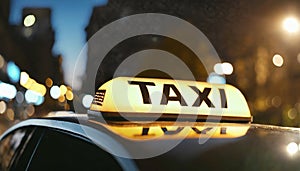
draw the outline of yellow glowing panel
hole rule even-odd
[[[162,79],[120,77],[109,81],[100,87],[97,92],[90,108],[92,111],[125,113],[132,114],[137,114],[141,116],[144,114],[174,114],[189,115],[218,116],[234,118],[245,118],[251,121],[251,115],[246,100],[240,91],[236,88],[230,85],[220,84],[212,84],[204,82]]]

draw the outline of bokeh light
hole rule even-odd
[[[224,75],[231,75],[233,72],[233,68],[232,64],[228,62],[223,62],[225,63],[216,63],[214,66],[214,72],[217,74],[222,75],[226,74]]]
[[[3,114],[6,110],[7,106],[5,102],[4,101],[0,101],[0,114]]]
[[[229,62],[226,62],[222,63],[222,65],[223,73],[227,75],[231,75],[233,72],[233,68],[232,64],[228,63]]]
[[[13,110],[14,109],[8,108],[6,112],[6,115],[9,120],[12,121],[14,120],[14,116],[15,114]]]
[[[54,99],[58,99],[59,98],[61,93],[60,92],[60,88],[57,86],[53,86],[52,88],[51,86],[50,93],[51,97]]]
[[[27,103],[35,103],[38,99],[38,95],[34,92],[30,90],[27,90],[25,93],[25,98]]]
[[[15,83],[19,81],[20,77],[20,70],[18,66],[13,62],[9,61],[7,64],[7,70],[6,68],[8,76],[11,82]]]
[[[289,108],[287,115],[288,113],[288,118],[292,120],[296,118],[297,114],[297,109],[293,108],[291,108],[290,110]]]
[[[287,152],[291,155],[295,155],[293,154],[297,153],[298,149],[298,147],[297,143],[293,142],[292,142],[288,144],[286,148]]]
[[[278,67],[281,67],[283,65],[284,61],[283,57],[281,55],[277,54],[275,54],[272,59],[273,64]]]
[[[58,99],[58,101],[62,103],[65,102],[65,96],[60,96]]]
[[[28,116],[30,117],[33,116],[33,115],[35,111],[35,107],[33,105],[29,105],[28,107],[27,105],[25,112],[27,115]]]
[[[5,61],[2,55],[0,55],[0,69],[3,68],[3,67],[5,63]]]
[[[22,102],[23,104],[24,98],[24,94],[22,92],[18,91],[16,95],[16,99],[17,103],[21,104]]]
[[[93,96],[91,95],[84,95],[82,101],[82,103],[85,108],[89,108],[93,100]]]
[[[37,93],[38,93],[42,96],[44,96],[45,95],[47,91],[46,87],[42,84],[37,83],[34,79],[30,78],[30,76],[25,72],[21,72],[20,84],[27,89],[34,91]]]
[[[66,93],[66,99],[70,101],[73,100],[73,96],[74,96],[72,91],[70,90],[69,89]]]
[[[223,73],[222,64],[220,63],[218,63],[214,65],[214,72],[220,75],[224,74]]]
[[[28,74],[25,72],[21,72],[20,80],[20,84],[23,85],[25,85],[29,79],[30,78]]]
[[[276,96],[272,98],[271,102],[273,106],[277,108],[281,105],[282,101],[280,97],[278,96]]]
[[[27,102],[27,103],[31,103],[37,105],[41,105],[44,101],[44,97],[40,95],[41,94],[34,92],[36,91],[28,90],[25,92],[25,98]]]
[[[45,82],[46,86],[50,88],[53,84],[53,82],[51,78],[47,78]]]
[[[12,99],[16,96],[17,90],[15,86],[13,85],[1,82],[0,83],[0,99],[1,97],[3,98]]]
[[[38,99],[34,104],[38,106],[39,105],[41,105],[44,101],[44,97],[42,96],[38,96]]]
[[[31,27],[29,26],[35,25],[33,24],[37,21],[36,20],[35,16],[31,14],[32,15],[27,15],[24,19],[23,23],[25,27]]]
[[[67,87],[65,85],[61,85],[60,88],[60,94],[61,96],[65,95],[67,91]]]
[[[226,79],[222,76],[215,73],[210,73],[207,79],[208,84],[209,83],[218,84],[226,84]]]
[[[283,27],[286,31],[290,33],[294,33],[299,31],[299,23],[297,19],[293,17],[289,17],[283,20]]]

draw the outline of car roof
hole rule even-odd
[[[174,125],[174,122],[156,122],[148,124],[140,123],[136,123],[132,124],[131,122],[112,122],[104,123],[100,121],[95,120],[91,120],[87,114],[76,114],[71,112],[67,112],[63,111],[64,112],[53,112],[43,117],[29,119],[21,122],[13,126],[0,136],[0,140],[8,134],[14,130],[19,128],[31,126],[45,127],[64,130],[68,132],[73,132],[71,133],[79,134],[90,139],[92,137],[86,134],[85,129],[92,129],[97,132],[101,133],[102,132],[109,132],[114,134],[118,134],[118,132],[113,132],[110,128],[112,127],[107,127],[106,125],[121,127],[124,125],[124,127],[139,127],[144,126],[148,127],[155,126],[159,126],[163,127],[168,126],[178,126],[182,127],[195,126],[200,126],[198,125],[191,125],[191,123],[187,122],[178,123]],[[242,129],[243,127],[247,127],[245,134],[241,136],[248,136],[252,134],[251,130],[263,130],[267,132],[278,132],[293,133],[298,135],[300,132],[300,128],[284,127],[279,126],[258,124],[250,123],[210,123],[200,122],[201,126],[211,127],[215,127],[221,124],[223,126],[232,126],[238,129]],[[194,139],[198,139],[200,137],[194,137]]]
[[[297,142],[300,132],[300,128],[293,128],[258,124],[220,123],[228,127],[233,126],[241,130],[248,126],[245,135],[231,138],[211,138],[202,144],[200,144],[200,137],[195,137],[185,138],[175,147],[166,152],[156,156],[146,156],[147,160],[139,160],[142,154],[151,153],[146,147],[134,156],[131,151],[127,151],[129,144],[136,142],[143,147],[143,142],[147,146],[155,144],[152,149],[177,141],[170,136],[166,139],[157,139],[157,141],[151,141],[147,143],[138,140],[126,139],[104,125],[89,119],[88,115],[84,114],[64,113],[53,113],[41,118],[34,118],[23,121],[13,126],[0,137],[1,139],[11,132],[17,129],[30,126],[40,127],[44,127],[62,130],[83,136],[95,144],[116,156],[120,156],[119,160],[123,167],[129,167],[133,168],[137,167],[129,160],[123,160],[124,156],[128,157],[133,156],[131,159],[136,159],[136,165],[144,170],[160,169],[160,170],[173,168],[175,170],[185,169],[190,170],[196,169],[197,162],[202,161],[201,168],[209,170],[213,170],[225,168],[237,169],[242,167],[240,164],[248,160],[258,163],[262,166],[266,163],[270,162],[278,168],[284,169],[281,165],[283,161],[292,168],[296,169],[300,169],[299,165],[289,160],[290,155],[286,154],[285,147],[292,142]],[[189,127],[188,123],[183,123],[181,127]],[[216,161],[219,165],[212,165],[210,161]],[[269,156],[281,156],[282,158],[271,157]],[[170,166],[170,158],[172,158],[172,166]],[[252,165],[248,168],[256,169]],[[273,169],[270,164],[269,169]],[[167,124],[164,121],[162,125]],[[114,125],[120,125],[120,122]],[[156,163],[154,167],[153,163]],[[246,156],[251,156],[250,158]]]
[[[6,131],[1,137],[8,133],[9,132],[18,128],[28,126],[39,126],[50,127],[60,129],[64,126],[68,126],[64,124],[72,123],[73,124],[80,125],[93,128],[99,128],[102,124],[119,125],[117,126],[123,125],[127,125],[125,126],[131,125],[135,126],[134,125],[138,126],[143,125],[147,126],[160,125],[174,125],[173,121],[158,122],[154,122],[150,124],[141,123],[135,122],[135,124],[132,124],[132,122],[121,122],[111,122],[103,123],[100,121],[94,120],[94,121],[89,118],[88,114],[77,114],[72,112],[64,111],[60,111],[56,112],[51,112],[47,115],[42,117],[32,118],[21,122],[15,125]],[[251,129],[264,129],[269,131],[298,132],[300,131],[300,128],[289,127],[285,127],[272,125],[249,123]],[[243,123],[235,123],[229,122],[231,123],[224,123],[227,125],[241,126],[245,126],[247,124]],[[179,124],[179,126],[189,126],[191,125],[187,122],[183,122],[182,124]],[[63,125],[59,126],[58,124],[55,124],[59,122],[60,123],[64,123]],[[50,123],[50,122],[53,124],[46,124],[46,121]],[[33,121],[38,121],[35,123],[31,121]],[[68,130],[72,132],[72,129]],[[203,123],[205,122],[200,122]]]

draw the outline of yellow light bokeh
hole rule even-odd
[[[297,19],[293,17],[289,17],[285,19],[284,18],[283,24],[282,22],[283,27],[287,32],[291,33],[295,33],[299,31],[299,23]]]
[[[3,57],[2,56],[1,54],[0,57],[0,69],[3,68],[5,61]]]
[[[36,83],[32,85],[29,89],[38,93],[42,95],[43,97],[45,95],[47,90],[45,86],[37,83]]]
[[[50,88],[53,84],[53,83],[52,79],[48,77],[45,82],[46,86]]]
[[[61,85],[60,88],[60,94],[61,96],[65,95],[68,89],[67,88],[65,85]]]
[[[0,101],[0,114],[3,114],[6,110],[7,106],[5,102],[4,101]]]
[[[8,119],[11,121],[15,120],[14,119],[14,115],[15,115],[13,110],[11,108],[7,109],[7,110],[6,114]]]
[[[272,59],[273,64],[278,67],[282,67],[283,63],[284,63],[284,60],[282,56],[278,54],[275,54]]]
[[[30,78],[30,76],[25,72],[21,72],[20,80],[20,84],[27,89],[34,91],[37,93],[38,93],[43,96],[46,94],[47,90],[45,86],[36,82],[34,79]]]
[[[66,93],[66,99],[70,101],[73,100],[74,95],[73,94],[71,90],[68,90]]]
[[[65,100],[65,96],[60,96],[58,99],[59,102],[63,103]]]

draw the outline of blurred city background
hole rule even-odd
[[[209,75],[208,81],[226,82],[239,88],[246,95],[255,123],[261,123],[300,127],[300,100],[298,96],[300,88],[300,1],[294,0],[258,0],[224,1],[218,0],[162,0],[158,1],[150,0],[145,1],[137,0],[88,0],[84,1],[76,0],[53,0],[49,1],[29,0],[0,0],[0,123],[0,133],[15,123],[28,118],[42,116],[51,111],[66,110],[73,110],[73,102],[80,103],[84,112],[89,108],[94,92],[88,91],[83,83],[88,78],[89,68],[84,67],[89,63],[89,52],[80,52],[84,45],[99,29],[113,21],[126,16],[139,13],[152,12],[170,14],[181,18],[189,22],[198,28],[205,34],[217,51],[222,61],[214,66],[215,73],[206,73],[196,65],[193,69],[200,72],[199,81],[206,81]],[[131,43],[125,47],[114,49],[113,55],[127,54],[125,51],[131,48],[141,49]],[[172,48],[172,43],[158,37],[152,36],[152,42],[142,44],[149,47],[154,43],[163,42]],[[85,53],[85,60],[77,59],[79,53]],[[142,41],[146,37],[142,37],[137,41]],[[94,83],[99,86],[102,81]],[[74,76],[74,69],[78,70]],[[183,54],[182,60],[186,61]],[[223,75],[225,79],[218,75]]]

